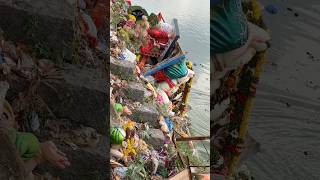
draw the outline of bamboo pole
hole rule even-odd
[[[253,102],[254,97],[249,97],[245,105],[244,112],[243,110],[243,115],[240,126],[239,131],[239,137],[240,139],[244,139],[247,133],[248,126],[249,120],[249,116],[250,112]],[[255,68],[254,77],[258,78],[259,77],[262,70],[262,66],[266,60],[266,51],[262,53],[260,53],[258,59],[259,57],[257,64]],[[261,13],[258,5],[256,0],[250,0],[249,4],[250,3],[251,3],[253,7],[252,12],[253,10],[253,21],[258,21],[261,17]],[[240,158],[240,156],[239,155],[233,158],[232,158],[231,162],[229,165],[229,171],[226,179],[230,179],[232,175],[233,175]],[[266,27],[265,30],[267,30]]]
[[[185,85],[183,93],[182,102],[179,108],[180,111],[182,116],[183,116],[185,111],[184,112],[186,105],[187,105],[190,92],[192,84],[193,78],[190,78],[188,82]],[[187,67],[192,70],[192,62],[188,61],[187,63]]]

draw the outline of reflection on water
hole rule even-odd
[[[156,14],[160,12],[162,13],[165,20],[170,21],[174,18],[178,19],[181,36],[179,42],[183,50],[188,52],[187,57],[194,63],[194,68],[196,75],[189,98],[192,109],[189,114],[192,124],[192,130],[199,135],[209,135],[210,131],[209,107],[210,103],[209,93],[210,91],[210,81],[209,77],[210,69],[209,63],[210,53],[209,49],[210,47],[210,12],[209,5],[210,1],[206,0],[135,0],[132,5],[139,5],[146,9],[149,13],[153,12]],[[199,153],[205,155],[206,153],[202,144],[200,143]],[[205,142],[205,146],[209,148],[209,142]]]

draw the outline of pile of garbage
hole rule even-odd
[[[176,148],[174,134],[178,134],[183,137],[188,137],[190,134],[188,128],[190,124],[187,119],[187,112],[188,108],[186,99],[191,86],[191,82],[194,75],[191,62],[187,60],[176,41],[178,34],[174,25],[164,22],[161,12],[157,14],[153,13],[149,14],[145,9],[139,6],[132,6],[130,1],[118,0],[111,0],[110,18],[110,48],[111,62],[119,65],[131,63],[135,79],[126,79],[120,70],[111,69],[111,82],[110,96],[111,116],[110,120],[112,126],[110,130],[111,156],[112,173],[113,179],[162,179],[175,176],[180,170],[177,164],[181,163],[178,150]],[[149,107],[155,107],[157,115],[153,121],[146,122],[143,120],[147,115],[134,116],[135,112],[142,106],[147,105]],[[145,93],[142,101],[137,101],[141,95],[137,92],[132,92],[133,96],[125,92],[126,87],[133,82],[144,89]],[[154,129],[159,129],[164,137],[158,145],[149,139]],[[194,149],[192,142],[190,142],[190,147]]]
[[[243,160],[246,158],[242,156],[247,149],[245,145],[248,137],[247,132],[248,122],[252,101],[256,92],[256,87],[259,80],[259,75],[264,59],[265,54],[270,38],[269,34],[263,29],[265,28],[260,13],[259,6],[256,1],[250,0],[242,4],[244,15],[246,15],[248,20],[249,37],[245,45],[241,46],[239,49],[246,47],[249,50],[238,56],[234,54],[239,53],[238,49],[233,51],[233,56],[227,53],[229,58],[223,59],[226,62],[220,62],[223,58],[216,58],[214,61],[215,66],[212,79],[213,79],[211,101],[212,108],[211,113],[212,120],[211,127],[213,146],[211,149],[211,160],[213,173],[215,177],[233,177],[237,179],[251,179],[250,173],[247,169],[243,170],[239,169],[239,159]],[[220,63],[224,63],[224,67],[217,65]]]

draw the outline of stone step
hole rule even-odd
[[[147,90],[141,83],[135,82],[129,82],[127,86],[123,88],[123,92],[125,96],[129,99],[134,101],[137,102],[143,103],[145,98],[147,95]]]
[[[94,180],[96,179],[107,180],[110,175],[110,171],[108,170],[110,167],[110,163],[107,163],[108,158],[109,154],[106,153],[109,148],[108,142],[105,136],[104,138],[99,144],[96,148],[82,148],[75,150],[68,146],[62,144],[58,142],[54,142],[60,150],[65,153],[71,165],[65,169],[61,170],[61,169],[50,166],[46,164],[42,164],[41,166],[37,167],[36,172],[42,174],[45,172],[49,172],[53,177],[58,177],[62,180],[81,180],[90,179]]]
[[[156,128],[160,128],[160,126],[158,122],[159,116],[159,114],[155,106],[156,105],[150,104],[142,104],[142,106],[133,110],[132,111],[133,114],[130,116],[128,117],[130,118],[136,122],[139,123],[148,123],[150,127]]]
[[[0,25],[8,39],[17,42],[22,42],[29,45],[36,46],[40,50],[45,52],[43,57],[62,57],[70,60],[72,57],[72,48],[74,33],[73,27],[75,16],[75,0],[58,0],[54,1],[48,0],[43,0],[41,1],[35,0],[11,1],[5,0],[0,0],[0,21]]]
[[[124,80],[131,81],[136,81],[136,76],[134,73],[135,66],[132,62],[126,61],[122,61],[118,60],[111,56],[110,57],[110,69],[111,73],[115,74],[115,75],[119,76],[119,78]]]
[[[145,141],[147,142],[146,143],[151,145],[157,150],[162,148],[164,144],[165,138],[164,134],[163,133],[160,129],[154,129],[150,128],[150,132],[151,134],[149,139]]]
[[[108,125],[107,116],[108,106],[106,105],[108,96],[107,84],[105,74],[94,69],[65,64],[64,69],[61,73],[62,80],[57,83],[50,83],[51,87],[41,82],[37,90],[39,95],[51,110],[57,117],[70,120],[72,124],[88,126],[96,129],[100,134],[106,134]],[[15,97],[21,92],[25,91],[28,86],[28,82],[23,78],[18,78],[9,82],[11,87],[8,93],[8,98]]]

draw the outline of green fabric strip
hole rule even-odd
[[[211,54],[223,53],[239,48],[245,44],[248,38],[248,26],[246,17],[242,10],[241,0],[222,0],[219,5],[212,7],[211,11],[210,26],[210,32]]]
[[[188,69],[186,65],[186,61],[184,60],[176,64],[165,69],[165,74],[171,79],[178,79],[183,77],[187,75],[188,71]]]

